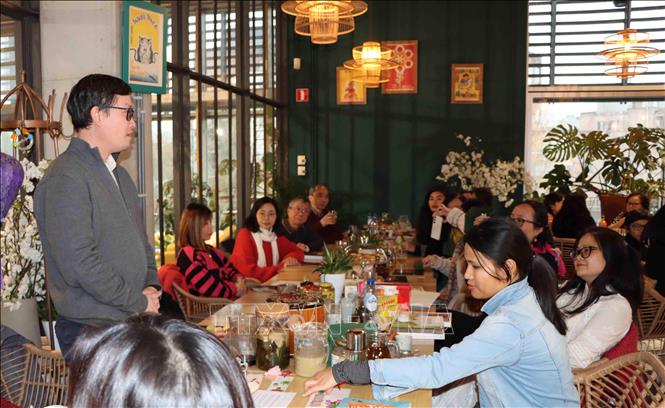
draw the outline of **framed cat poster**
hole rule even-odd
[[[122,79],[128,83],[134,92],[141,93],[155,93],[162,94],[166,93],[167,84],[166,65],[166,40],[167,10],[151,3],[142,1],[126,1],[122,5]]]

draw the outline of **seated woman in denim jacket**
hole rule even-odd
[[[470,230],[465,236],[464,256],[468,265],[465,276],[473,298],[488,299],[482,310],[489,315],[478,329],[454,347],[444,348],[430,356],[355,362],[344,361],[318,373],[305,383],[305,396],[320,390],[326,390],[341,382],[372,383],[374,397],[380,399],[391,398],[418,388],[436,388],[473,374],[477,375],[481,406],[579,406],[579,397],[573,382],[564,335],[566,331],[565,324],[555,302],[556,283],[552,273],[542,270],[549,267],[542,258],[534,254],[524,234],[514,223],[503,219],[489,219]]]

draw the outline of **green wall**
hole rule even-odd
[[[332,207],[337,209],[348,223],[363,222],[368,212],[388,211],[394,215],[407,214],[414,218],[428,188],[433,184],[448,151],[463,149],[455,135],[460,133],[480,137],[489,158],[523,156],[524,145],[527,27],[527,1],[370,1],[368,13],[356,18],[356,31],[340,37],[336,45],[312,45],[308,38],[293,33],[293,17],[289,18],[289,119],[288,123],[289,183],[292,189],[322,181],[331,187]],[[335,83],[335,68],[351,57],[351,48],[368,40],[419,40],[418,94],[382,95],[379,89],[368,90],[367,105],[336,106]],[[454,63],[484,63],[484,103],[480,105],[450,105],[450,66]],[[299,153],[307,156],[307,177],[296,176],[296,157]],[[310,103],[295,103],[295,88],[310,88]],[[298,72],[291,68],[294,56],[301,58],[301,68]]]

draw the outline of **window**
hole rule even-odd
[[[603,74],[607,68],[602,60],[595,56],[605,48],[604,39],[627,26],[650,35],[651,46],[662,50],[665,46],[665,3],[649,1],[627,1],[629,7],[616,7],[613,1],[554,1],[530,0],[529,5],[529,32],[528,85],[563,85],[622,84],[621,78]],[[665,53],[661,53],[648,61],[648,72],[629,79],[630,84],[642,84],[665,83]]]

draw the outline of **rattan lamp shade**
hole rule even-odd
[[[645,33],[641,33],[633,29],[626,29],[620,31],[616,34],[610,36],[605,39],[605,43],[609,48],[597,54],[598,57],[606,60],[608,65],[613,65],[605,71],[605,74],[625,78],[629,78],[638,75],[647,71],[647,59],[656,55],[659,53],[658,49],[644,45],[649,43],[649,35]]]
[[[282,11],[288,14],[296,17],[295,24],[295,32],[300,35],[311,37],[312,44],[331,44],[336,42],[338,36],[352,32],[355,27],[354,17],[362,14],[367,11],[367,4],[363,1],[335,0],[297,0],[293,1],[285,1],[281,7]]]

